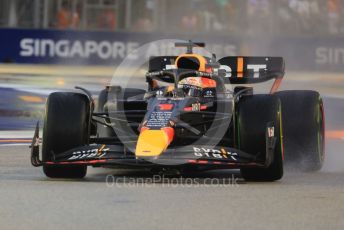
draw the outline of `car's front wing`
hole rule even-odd
[[[235,148],[222,146],[206,146],[194,145],[179,147],[169,148],[160,155],[156,157],[136,157],[134,151],[129,149],[122,145],[89,144],[91,145],[80,146],[58,154],[52,153],[51,161],[42,162],[39,158],[39,135],[37,126],[31,147],[31,162],[33,166],[50,165],[86,165],[95,166],[118,165],[152,167],[158,166],[167,167],[174,167],[192,165],[213,166],[216,168],[230,168],[253,167],[268,167],[273,160],[273,154],[275,146],[275,137],[266,134],[266,151],[265,155],[257,154],[256,155],[247,153]]]

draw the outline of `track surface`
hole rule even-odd
[[[344,229],[344,171],[331,172],[326,170],[314,174],[287,172],[283,180],[273,183],[247,183],[243,181],[238,173],[225,171],[219,172],[211,172],[194,175],[185,175],[197,182],[185,181],[177,185],[175,181],[158,181],[151,184],[147,179],[153,179],[149,173],[136,171],[119,171],[107,169],[91,169],[86,179],[78,181],[54,180],[45,178],[41,170],[30,166],[28,155],[28,148],[24,146],[0,147],[1,156],[0,171],[0,229],[7,229],[114,229],[267,229]],[[215,178],[221,182],[212,185],[204,178]],[[238,180],[236,185],[232,179],[232,173]],[[142,177],[147,180],[145,184],[141,182]],[[111,179],[106,184],[106,178]],[[132,183],[135,178],[138,183]],[[221,178],[228,178],[224,182]]]
[[[33,168],[29,161],[29,150],[27,146],[0,146],[0,229],[58,229],[185,229],[315,229],[344,229],[344,157],[343,152],[344,140],[334,132],[327,142],[327,157],[322,171],[317,173],[301,173],[291,169],[287,170],[282,180],[274,183],[247,183],[241,179],[238,171],[217,171],[184,176],[184,180],[169,179],[161,180],[144,171],[121,171],[110,169],[98,169],[90,168],[86,179],[77,181],[73,180],[57,180],[47,179],[43,174],[41,168]],[[325,103],[327,131],[344,130],[344,99],[326,98]],[[342,85],[333,83],[324,89],[320,84],[308,88],[319,88],[323,94],[342,94]],[[292,83],[289,88],[306,88],[308,80],[304,84]],[[7,124],[11,122],[0,118],[0,122]],[[13,132],[17,138],[22,137]]]

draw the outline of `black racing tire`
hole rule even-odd
[[[90,111],[90,102],[87,96],[81,93],[65,92],[56,92],[49,95],[46,105],[46,113],[44,122],[43,135],[42,158],[44,163],[53,160],[53,155],[57,156],[61,153],[68,150],[88,143],[89,135]],[[85,177],[87,170],[87,166],[81,165],[74,166],[66,165],[44,165],[43,170],[46,176],[52,178],[81,178]]]
[[[325,141],[324,134],[325,128],[324,109],[323,102],[318,92],[309,90],[290,90],[278,92],[276,94],[281,100],[283,110],[282,117],[283,117],[285,146],[285,153],[286,165],[289,167],[295,167],[303,171],[317,171],[321,169],[323,165],[325,157]]]
[[[239,149],[251,154],[266,154],[266,129],[269,122],[271,122],[274,126],[274,132],[276,139],[273,159],[270,165],[266,168],[241,168],[241,173],[243,178],[248,181],[273,181],[281,179],[283,175],[283,144],[282,131],[281,104],[278,97],[271,95],[253,95],[251,96],[244,96],[241,98],[236,106],[236,142]]]

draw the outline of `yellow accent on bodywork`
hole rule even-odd
[[[169,144],[168,141],[168,137],[166,133],[162,130],[145,130],[141,133],[140,133],[136,147],[135,155],[139,157],[147,157],[158,156],[164,151],[165,151]]]

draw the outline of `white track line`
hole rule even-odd
[[[10,144],[0,144],[0,147],[5,146],[3,147],[8,146],[25,146],[29,147],[31,145],[27,143],[12,143]]]
[[[0,138],[5,139],[12,139],[25,138],[30,139],[32,138],[34,134],[34,130],[30,131],[26,130],[28,131],[0,131]]]

